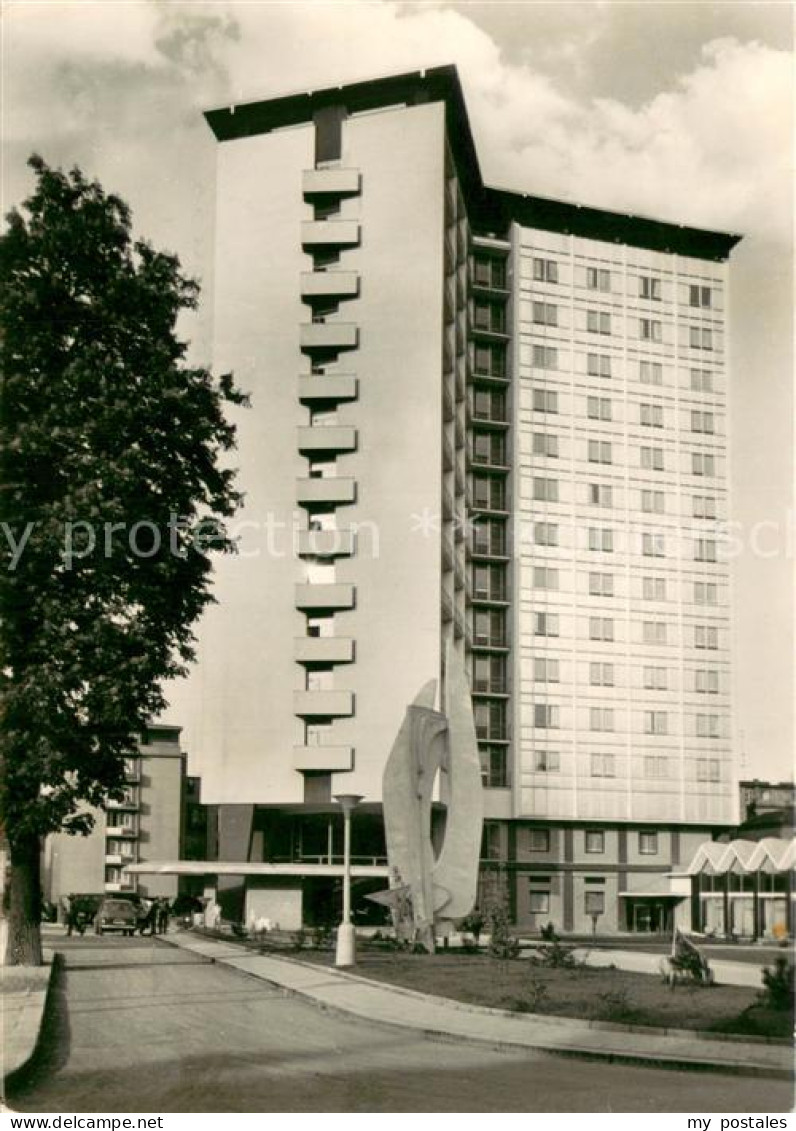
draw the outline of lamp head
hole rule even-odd
[[[363,795],[353,794],[336,794],[333,799],[338,802],[345,813],[350,813],[363,799]]]

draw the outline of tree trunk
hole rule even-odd
[[[6,891],[6,908],[8,933],[5,961],[8,966],[28,965],[33,966],[42,965],[42,951],[40,929],[41,911],[40,862],[40,843],[38,837],[30,836],[18,839],[12,838],[10,844],[10,863],[8,887]]]

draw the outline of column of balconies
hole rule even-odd
[[[298,428],[297,449],[307,459],[307,474],[296,485],[297,502],[306,515],[306,528],[298,532],[296,548],[306,577],[296,584],[295,604],[306,617],[306,635],[295,640],[294,659],[305,671],[305,689],[295,692],[293,710],[306,729],[304,743],[293,748],[293,769],[305,772],[338,772],[352,769],[354,748],[334,743],[334,720],[354,715],[354,693],[334,686],[355,656],[355,640],[335,636],[335,614],[355,607],[356,593],[353,583],[336,581],[336,562],[356,554],[356,534],[341,521],[346,507],[356,502],[357,482],[345,473],[345,456],[358,448],[357,428],[338,419],[339,406],[357,401],[359,381],[352,365],[341,360],[352,355],[359,343],[359,327],[344,313],[346,305],[359,296],[359,272],[346,268],[345,253],[360,244],[359,221],[343,214],[345,203],[359,196],[362,180],[357,170],[331,166],[304,171],[302,188],[305,201],[314,214],[300,226],[302,247],[313,259],[313,269],[300,275],[300,295],[310,317],[300,327],[300,348],[309,371],[299,375],[298,395],[308,414],[307,423]]]
[[[484,785],[500,789],[510,784],[511,709],[510,652],[511,648],[510,587],[510,478],[511,472],[510,413],[508,245],[495,240],[473,240],[470,280],[470,358],[468,415],[468,590],[471,682]]]

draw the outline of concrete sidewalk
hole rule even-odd
[[[52,953],[45,952],[45,965],[38,967],[0,967],[0,1010],[2,1014],[2,1029],[0,1045],[0,1057],[2,1061],[2,1077],[5,1082],[25,1068],[33,1057],[38,1041],[44,1017],[49,989],[54,969]]]
[[[539,1015],[519,1014],[465,1004],[361,978],[346,972],[286,958],[254,954],[235,944],[205,938],[186,932],[165,936],[163,941],[257,977],[326,1009],[376,1022],[413,1029],[421,1034],[501,1047],[522,1048],[630,1062],[655,1063],[669,1067],[695,1068],[739,1074],[791,1078],[793,1057],[790,1045],[702,1034],[683,1030],[661,1030]]]
[[[659,975],[661,962],[666,956],[662,954],[619,949],[615,950],[600,948],[589,949],[588,946],[578,946],[574,952],[576,958],[592,966],[614,966],[618,969],[633,972]],[[710,966],[714,973],[716,984],[738,986],[756,989],[762,988],[762,969],[765,963],[759,964],[719,959],[708,957]],[[532,948],[528,948],[526,953],[530,953]]]

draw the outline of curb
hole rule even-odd
[[[414,1032],[433,1040],[513,1051],[540,1052],[555,1056],[662,1067],[756,1077],[791,1080],[791,1069],[760,1065],[734,1064],[716,1060],[698,1059],[681,1054],[645,1053],[634,1051],[600,1050],[573,1045],[563,1048],[545,1044],[543,1036],[533,1043],[459,1034],[419,1024],[368,1016],[368,1022],[385,1029],[400,1029]],[[265,975],[250,971],[228,961],[230,955],[216,958],[204,955],[202,957],[272,986],[286,996],[298,998],[333,1016],[362,1019],[364,1015],[344,1006],[323,1001],[310,991],[285,985]],[[528,1015],[462,1003],[335,970],[329,972],[340,978],[434,1003],[439,1003],[476,1014],[500,1016],[520,1024],[527,1019]],[[569,1018],[544,1018],[550,1028],[567,1028],[585,1032],[599,1028],[672,1038],[679,1032],[687,1033],[686,1039],[693,1039],[692,1031],[660,1030],[647,1027],[614,1026],[610,1023],[600,1022],[593,1023]],[[318,966],[287,957],[262,955],[241,950],[241,958],[273,957],[280,961],[316,971]],[[173,946],[182,947],[179,942],[163,939]],[[789,1047],[790,1042],[785,1041],[783,1047]]]
[[[27,1044],[18,1063],[6,1070],[4,1064],[3,1081],[6,1090],[16,1089],[24,1083],[25,1079],[34,1066],[39,1052],[44,1023],[49,1011],[57,978],[64,966],[64,959],[62,953],[55,951],[50,960],[46,987],[43,992],[39,991],[41,998],[41,1005],[37,1004],[28,1007],[27,1013],[38,1011],[38,1015],[25,1024],[31,1030]]]

